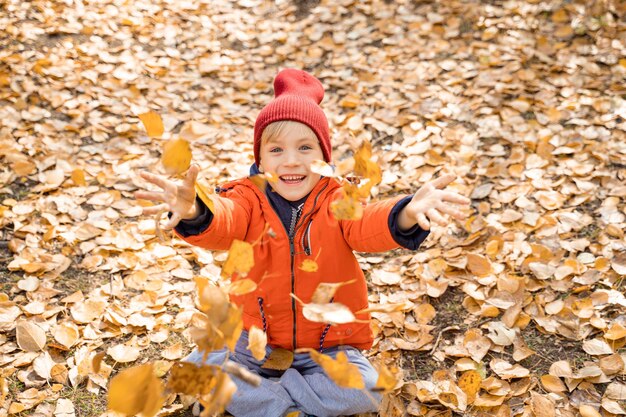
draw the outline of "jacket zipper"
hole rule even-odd
[[[328,186],[328,182],[318,193],[315,198],[311,210],[303,217],[303,221],[298,224],[299,216],[294,216],[292,214],[292,220],[290,225],[289,236],[291,263],[291,286],[292,294],[296,295],[295,288],[295,271],[294,267],[295,259],[295,246],[294,242],[297,231],[306,220],[307,217],[312,215],[315,209],[319,197]],[[293,351],[297,348],[296,330],[297,330],[296,324],[297,314],[297,307],[295,298],[292,297],[293,327],[292,344],[293,342]]]
[[[308,222],[304,233],[302,237],[301,244],[302,247],[304,251],[307,256],[310,256],[312,252],[311,245],[310,236],[310,232],[313,219],[311,218]]]
[[[291,293],[295,295],[295,272],[294,268],[295,258],[295,247],[294,243],[296,227],[295,227],[299,218],[303,206],[299,207],[301,208],[296,209],[292,207],[292,214],[288,237],[289,237],[291,265]],[[292,341],[294,351],[296,348],[296,328],[297,324],[296,319],[297,317],[296,302],[295,298],[292,297],[291,301],[292,305],[293,330]]]

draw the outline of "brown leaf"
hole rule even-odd
[[[23,350],[27,352],[36,352],[42,350],[46,344],[46,336],[44,330],[34,323],[24,320],[18,322],[16,328],[17,345]]]
[[[279,348],[274,348],[263,364],[261,368],[283,371],[290,368],[293,362],[294,356],[293,352],[285,349]]]

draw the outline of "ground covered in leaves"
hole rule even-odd
[[[371,141],[383,172],[382,182],[374,191],[374,199],[414,191],[424,181],[449,171],[459,175],[454,188],[474,200],[468,221],[434,230],[420,251],[360,255],[370,283],[370,304],[406,303],[400,312],[374,313],[375,343],[371,360],[397,366],[399,383],[383,404],[380,415],[614,416],[626,414],[626,297],[626,239],[626,40],[625,3],[617,1],[301,1],[200,1],[10,0],[0,3],[0,225],[0,415],[98,416],[106,410],[105,393],[110,377],[127,366],[152,361],[162,376],[190,350],[188,326],[194,307],[194,275],[218,278],[226,253],[212,253],[155,236],[155,218],[145,218],[131,193],[143,185],[136,173],[143,169],[158,172],[163,140],[180,136],[192,142],[193,160],[202,167],[202,180],[211,185],[246,174],[252,161],[252,128],[257,111],[272,98],[272,78],[281,67],[304,68],[319,77],[328,90],[323,105],[330,119],[336,161],[346,158],[363,139]],[[152,109],[163,117],[167,129],[162,141],[147,137],[136,115]],[[170,397],[163,413],[182,412],[183,403]],[[478,385],[467,383],[478,374]]]

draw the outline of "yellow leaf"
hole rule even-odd
[[[92,368],[94,373],[97,374],[100,372],[101,364],[103,359],[105,355],[105,352],[100,352],[96,354],[95,354],[92,359]]]
[[[604,338],[608,340],[614,341],[626,337],[626,328],[620,324],[616,322],[615,322],[613,323],[612,323],[608,330],[604,335]]]
[[[542,384],[546,391],[554,393],[565,392],[567,389],[561,379],[555,376],[551,375],[543,375],[540,379]]]
[[[236,386],[228,374],[221,372],[217,376],[213,393],[200,398],[200,403],[205,409],[202,414],[204,416],[212,416],[222,413],[234,394],[237,390]]]
[[[301,412],[299,411],[294,411],[289,413],[284,417],[299,417],[301,414]]]
[[[562,8],[560,8],[552,14],[552,21],[555,23],[565,23],[570,21],[570,19],[566,10]]]
[[[238,296],[248,294],[256,290],[257,286],[255,282],[251,280],[246,278],[247,279],[241,279],[231,283],[228,290],[229,294],[236,295]]]
[[[602,415],[592,406],[585,404],[581,405],[580,404],[579,411],[581,417],[602,417]]]
[[[334,381],[339,386],[346,388],[350,388],[361,389],[365,388],[361,373],[356,365],[350,363],[345,352],[341,351],[338,352],[335,359],[327,355],[320,353],[316,350],[312,349],[302,349],[301,351],[309,352],[313,360],[322,367],[330,379]]]
[[[168,390],[176,393],[194,396],[203,396],[211,393],[215,386],[216,382],[216,377],[221,371],[218,366],[212,365],[198,365],[188,362],[177,362],[171,367],[170,374],[167,384]]]
[[[353,313],[346,305],[339,303],[334,303],[318,304],[314,303],[304,304],[292,294],[292,297],[296,298],[302,305],[302,313],[306,319],[315,322],[333,324],[343,324],[357,321]]]
[[[302,263],[299,268],[300,269],[306,272],[316,272],[318,269],[318,265],[314,260],[310,259],[305,259]]]
[[[81,169],[74,169],[71,174],[71,178],[75,185],[78,186],[86,186],[85,174],[83,170]]]
[[[392,371],[381,363],[378,370],[379,376],[376,383],[375,390],[379,391],[388,392],[394,389],[398,381],[398,380]]]
[[[380,183],[382,180],[382,173],[378,164],[371,160],[372,154],[372,149],[371,145],[368,141],[364,141],[354,155],[354,171],[357,176],[363,177],[369,179],[369,188]]]
[[[346,193],[343,198],[336,200],[331,203],[330,207],[335,219],[340,220],[359,220],[363,215],[363,209],[362,205],[358,199],[348,196]]]
[[[149,111],[149,112],[137,115],[146,129],[148,137],[161,137],[164,132],[164,127],[163,122],[159,114],[153,111]]]
[[[266,369],[279,370],[285,370],[290,368],[293,362],[294,356],[293,352],[282,348],[274,348],[271,352],[264,363],[263,362],[262,368]]]
[[[264,359],[266,354],[267,334],[261,329],[255,326],[252,326],[249,331],[249,337],[247,349],[250,350],[253,356],[256,360],[260,361]]]
[[[195,277],[194,280],[197,286],[198,302],[198,308],[209,315],[213,323],[218,324],[224,321],[228,312],[228,297],[221,289],[212,283],[207,278],[201,277]]]
[[[214,204],[212,198],[213,194],[209,190],[209,188],[197,182],[195,184],[195,189],[198,196],[205,204],[210,211],[215,212]]]
[[[461,375],[458,382],[458,386],[467,396],[467,400],[468,404],[472,404],[480,388],[482,381],[481,375],[478,371],[474,370],[468,370]]]
[[[254,265],[254,261],[253,248],[251,244],[240,240],[234,239],[229,250],[228,257],[222,268],[222,277],[231,277],[236,272],[241,275],[246,275]]]
[[[108,409],[128,415],[135,415],[140,413],[145,417],[152,417],[160,410],[164,402],[162,382],[155,376],[152,364],[146,364],[124,370],[112,379],[109,387],[108,398]]]
[[[353,279],[348,281],[336,283],[320,283],[317,287],[313,294],[311,299],[311,303],[318,304],[324,304],[329,303],[334,296],[337,290],[342,286],[354,283],[357,281]]]
[[[175,175],[186,171],[190,165],[192,157],[191,149],[189,143],[183,139],[173,139],[166,142],[163,148],[161,160],[166,172],[170,175]]]

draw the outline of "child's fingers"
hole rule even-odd
[[[172,213],[172,216],[163,228],[165,230],[170,230],[174,228],[181,220],[181,216],[176,213]]]
[[[151,183],[163,189],[165,189],[166,188],[169,181],[162,177],[148,172],[144,171],[140,173],[141,178],[142,178]]]
[[[427,218],[424,213],[419,213],[417,216],[417,222],[421,229],[424,230],[430,230],[430,224]]]
[[[151,201],[165,202],[166,201],[165,194],[161,192],[143,191],[136,191],[134,195],[135,195],[135,198],[139,199],[143,199]]]
[[[193,187],[196,181],[199,172],[199,168],[198,165],[193,164],[188,170],[184,181],[187,186]]]
[[[455,174],[447,174],[435,179],[431,181],[431,183],[435,188],[440,189],[444,188],[449,184],[455,180],[457,178]]]
[[[162,211],[169,211],[169,205],[164,203],[153,206],[143,208],[142,214],[145,215],[150,215],[158,213]]]
[[[427,213],[428,217],[428,219],[432,222],[434,222],[444,227],[447,223],[445,219],[443,217],[439,212],[438,210],[434,209],[429,209]]]
[[[454,192],[448,192],[443,192],[442,196],[442,200],[453,203],[467,205],[471,203],[470,199]]]
[[[441,203],[437,208],[440,212],[444,213],[453,217],[459,220],[464,220],[467,216],[467,215],[461,211],[457,210],[453,208],[448,205]]]

